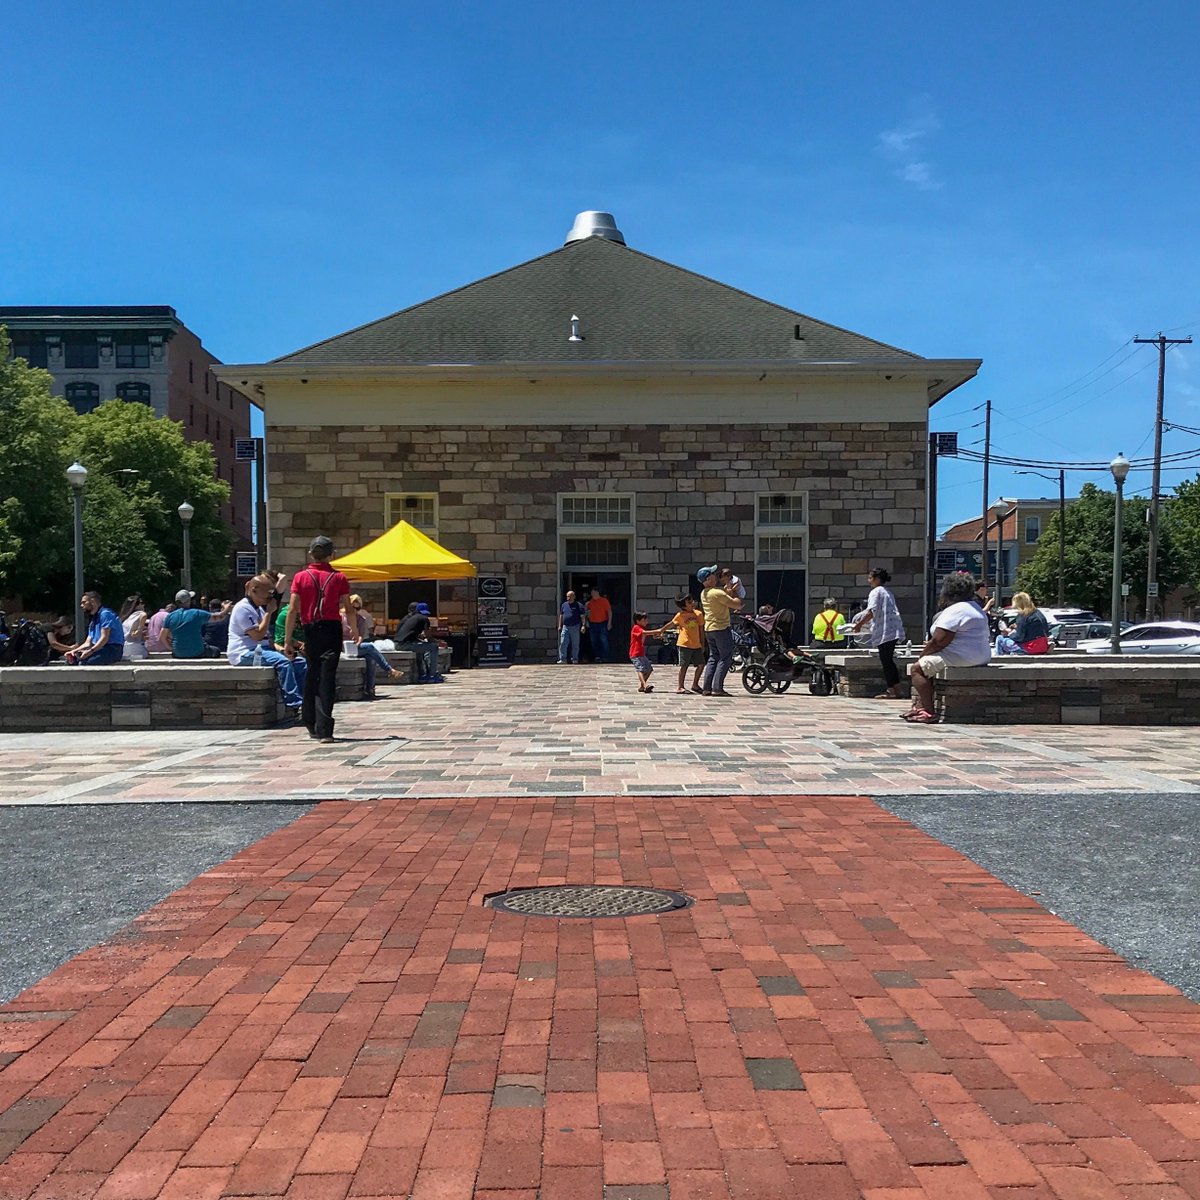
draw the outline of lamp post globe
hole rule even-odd
[[[1110,470],[1116,486],[1114,521],[1113,561],[1111,591],[1111,618],[1110,649],[1113,654],[1121,654],[1120,633],[1121,585],[1123,544],[1123,486],[1132,464],[1120,451],[1110,464]]]
[[[182,588],[190,591],[192,582],[191,573],[190,534],[190,523],[194,515],[195,508],[186,500],[178,506],[177,511],[182,524],[183,563],[181,575]]]
[[[72,488],[77,489],[81,489],[86,483],[88,475],[87,469],[77,461],[66,469],[65,474],[68,481]]]

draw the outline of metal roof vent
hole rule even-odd
[[[586,211],[578,214],[564,244],[565,245],[592,237],[600,237],[622,245],[626,244],[623,234],[619,230],[611,213],[596,211]]]

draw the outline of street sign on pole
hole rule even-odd
[[[1131,585],[1127,582],[1121,584],[1121,590],[1122,596],[1127,597],[1131,594]]]
[[[932,433],[935,452],[938,456],[957,456],[958,450],[958,436],[957,432]]]
[[[235,439],[235,462],[255,462],[257,457],[256,450],[257,439],[252,437]]]
[[[1148,597],[1155,598],[1159,595],[1159,585],[1157,581],[1148,582],[1147,589],[1147,593]]]
[[[236,552],[235,557],[235,574],[239,577],[249,578],[257,574],[258,566],[258,559],[256,551]]]

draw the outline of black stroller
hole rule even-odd
[[[778,694],[786,692],[795,680],[807,677],[809,690],[813,695],[827,695],[832,690],[827,672],[821,663],[799,647],[791,648],[791,635],[795,616],[790,610],[784,609],[767,616],[734,616],[737,627],[735,640],[752,648],[752,654],[745,661],[741,674],[743,686],[748,693],[756,695],[769,691]]]

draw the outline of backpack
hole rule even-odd
[[[0,614],[0,635],[4,640],[0,641],[0,666],[43,666],[49,662],[50,648],[48,638],[39,625],[22,618],[17,621],[16,625],[10,628],[4,619],[4,614]]]
[[[808,688],[811,695],[826,696],[832,694],[833,688],[833,672],[820,667],[814,667],[811,672]]]

